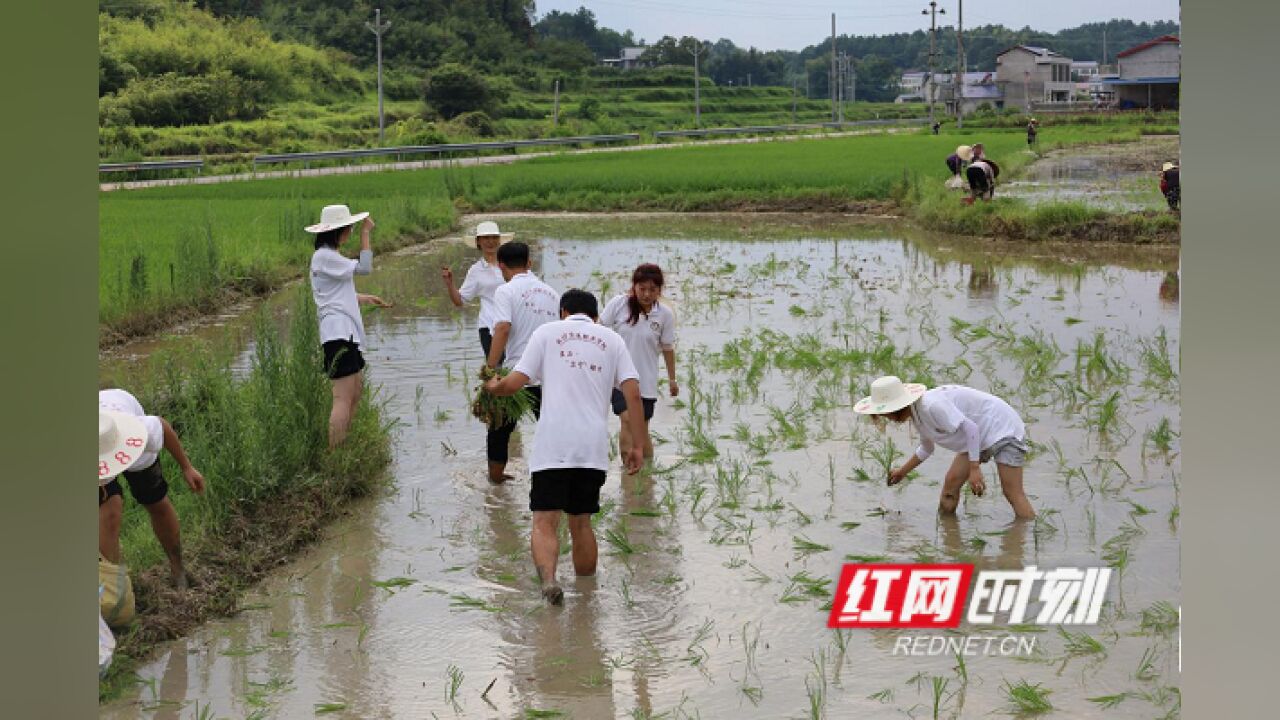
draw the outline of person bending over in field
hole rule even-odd
[[[623,422],[619,433],[619,448],[624,459],[634,444],[639,444],[647,461],[652,460],[654,453],[649,427],[658,398],[658,354],[664,357],[670,397],[677,397],[679,392],[675,367],[675,318],[671,309],[659,302],[664,282],[663,272],[657,264],[645,263],[633,270],[631,292],[618,295],[608,302],[599,321],[622,336],[639,375],[640,394],[642,399],[644,434],[634,438],[627,423]],[[614,415],[622,416],[627,406],[622,392],[614,388],[611,399]]]
[[[372,269],[371,233],[375,223],[366,211],[352,216],[347,205],[331,205],[323,208],[320,222],[304,229],[315,236],[315,249],[310,266],[310,281],[317,312],[325,372],[332,382],[332,403],[328,434],[329,447],[333,448],[345,440],[362,392],[362,371],[366,364],[362,354],[365,339],[363,321],[358,305],[365,303],[385,308],[392,306],[375,295],[356,293],[354,275],[367,275]],[[362,221],[359,260],[345,257],[337,249],[351,238],[353,226]]]
[[[872,382],[870,396],[862,399],[854,407],[855,412],[900,423],[910,421],[922,439],[913,457],[889,473],[888,485],[896,485],[932,454],[936,444],[957,453],[944,479],[938,510],[944,514],[953,514],[958,506],[960,490],[967,480],[975,495],[980,496],[986,491],[980,464],[994,459],[1004,496],[1018,518],[1033,518],[1035,513],[1023,489],[1023,467],[1027,450],[1024,423],[1016,411],[1001,398],[972,388],[958,385],[945,385],[930,389],[920,384],[905,384],[896,376],[884,376]]]
[[[178,436],[168,421],[161,417],[147,415],[134,395],[122,389],[109,388],[99,391],[99,553],[112,564],[121,565],[120,530],[123,512],[123,489],[118,476],[123,475],[135,500],[146,509],[154,533],[168,559],[172,583],[179,589],[187,589],[190,578],[183,563],[178,514],[168,496],[168,487],[158,455],[161,449],[167,450],[177,463],[189,488],[196,493],[204,493],[205,479],[189,459]]]

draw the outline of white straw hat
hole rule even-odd
[[[1167,171],[1178,166],[1172,162],[1165,162],[1162,167],[1162,171]]]
[[[130,414],[99,409],[99,452],[98,481],[100,486],[105,484],[130,467],[144,452],[148,435],[146,428],[140,417]]]
[[[321,233],[333,230],[357,223],[369,216],[368,211],[352,215],[347,205],[329,205],[322,209],[321,218],[318,224],[307,226],[304,231],[311,233]]]
[[[499,236],[502,234],[497,223],[490,221],[485,221],[478,224],[475,230],[475,237],[490,236]]]
[[[960,145],[955,149],[955,154],[963,160],[967,162],[971,161],[973,156],[973,148],[968,145]]]
[[[853,408],[856,413],[869,415],[895,412],[911,404],[920,398],[926,391],[926,385],[915,383],[904,384],[897,376],[883,376],[871,383],[871,395],[859,401]]]

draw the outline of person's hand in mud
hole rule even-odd
[[[907,477],[910,471],[904,466],[891,470],[888,477],[888,485],[893,486],[899,483]]]
[[[367,294],[357,294],[358,302],[382,308],[389,308],[394,307],[394,304],[384,300],[377,295]]]
[[[203,493],[205,488],[205,480],[202,474],[193,466],[189,466],[183,470],[184,479],[191,490],[198,494]]]
[[[971,489],[976,496],[980,497],[984,495],[986,487],[984,478],[980,466],[976,463],[971,463],[968,481]]]

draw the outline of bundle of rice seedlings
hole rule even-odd
[[[510,369],[501,366],[495,370],[483,366],[479,374],[481,383],[475,387],[472,396],[472,414],[493,429],[510,423],[517,422],[525,416],[531,414],[534,400],[533,395],[524,387],[512,396],[500,397],[484,391],[483,384],[492,377],[502,378],[510,373]]]

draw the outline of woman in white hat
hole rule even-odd
[[[1035,513],[1023,489],[1022,468],[1027,450],[1024,423],[1016,411],[1003,400],[993,395],[966,386],[946,385],[931,389],[919,384],[905,384],[896,376],[884,376],[872,382],[870,396],[862,399],[853,407],[856,413],[889,419],[899,423],[911,421],[922,440],[914,455],[889,474],[888,485],[896,485],[933,453],[936,444],[957,453],[944,479],[939,508],[943,514],[953,514],[958,506],[960,489],[967,480],[975,495],[980,496],[986,491],[980,464],[994,459],[1004,495],[1019,519],[1033,518]]]
[[[362,353],[365,337],[359,303],[385,307],[392,306],[376,295],[356,293],[353,275],[368,275],[372,268],[371,231],[375,225],[368,212],[352,215],[347,205],[331,205],[323,208],[320,222],[304,229],[315,236],[315,249],[310,266],[311,285],[317,310],[326,373],[332,381],[333,401],[329,425],[329,447],[334,447],[345,439],[362,391],[361,372],[365,365]],[[351,237],[353,226],[361,221],[361,248],[358,261],[345,257],[337,249]]]
[[[483,256],[468,269],[461,288],[455,288],[452,269],[445,267],[440,270],[451,300],[456,307],[462,307],[464,303],[477,297],[481,300],[478,321],[478,331],[484,356],[488,357],[492,341],[492,333],[495,316],[494,296],[496,291],[505,281],[497,263],[497,251],[503,237],[497,224],[489,220],[478,224],[475,230],[475,245]]]

